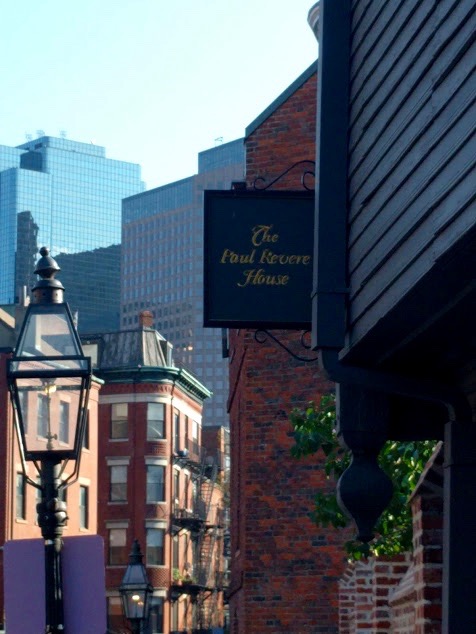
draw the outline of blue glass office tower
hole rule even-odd
[[[31,272],[37,257],[38,248],[47,244],[62,269],[60,278],[66,288],[66,297],[72,309],[79,311],[79,328],[81,332],[113,330],[119,327],[119,297],[121,218],[121,200],[144,190],[138,165],[106,158],[104,147],[46,136],[15,147],[0,146],[0,227],[0,304],[13,304],[18,298],[23,286],[31,288],[32,278]]]
[[[190,369],[214,394],[204,404],[204,424],[228,425],[226,402],[228,391],[228,360],[222,357],[222,329],[203,329],[203,190],[208,189],[230,189],[232,181],[244,179],[244,149],[243,138],[201,152],[198,156],[198,174],[182,180],[129,197],[123,201],[123,222],[121,294],[121,327],[125,328],[137,326],[139,310],[152,310],[155,319],[154,325],[163,336],[174,345],[174,360]]]

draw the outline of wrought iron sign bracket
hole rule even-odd
[[[318,356],[312,357],[306,357],[299,355],[294,352],[274,335],[270,331],[263,329],[259,329],[254,332],[254,337],[257,343],[264,344],[268,338],[271,340],[295,359],[304,363],[310,363],[318,361],[319,357]],[[311,345],[306,342],[306,336],[310,336],[310,331],[305,330],[301,334],[300,341],[301,347],[307,350],[311,350]]]
[[[293,170],[299,166],[307,165],[312,166],[315,170],[315,161],[311,160],[301,160],[292,165],[269,183],[267,185],[265,178],[258,176],[253,182],[253,189],[259,191],[267,190]],[[300,181],[303,188],[308,191],[314,191],[314,184],[310,188],[306,183],[306,177],[310,177],[315,178],[315,172],[310,169],[303,169]]]

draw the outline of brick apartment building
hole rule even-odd
[[[95,378],[90,392],[88,429],[84,444],[78,481],[65,490],[68,518],[65,536],[100,534],[104,539],[106,571],[106,594],[109,631],[117,634],[128,631],[122,612],[119,590],[133,540],[137,538],[141,544],[149,578],[154,588],[149,622],[145,632],[152,634],[205,631],[212,627],[220,633],[224,620],[223,590],[227,570],[223,555],[228,520],[223,502],[228,480],[228,429],[212,425],[202,433],[202,404],[210,393],[192,374],[173,365],[172,347],[152,326],[151,313],[144,312],[138,327],[127,331],[101,334],[84,341],[84,353],[92,356]],[[24,481],[6,380],[6,363],[16,343],[15,319],[0,308],[0,394],[3,416],[1,428],[0,461],[2,484],[0,488],[0,544],[13,540],[41,537],[36,514],[37,490]],[[3,562],[0,558],[0,610],[4,613]],[[27,463],[28,476],[34,480],[37,476],[32,463]],[[21,324],[23,312],[19,309],[16,321]]]
[[[152,326],[152,313],[142,310],[138,326],[122,331],[83,338],[84,354],[91,355],[95,374],[103,381],[99,406],[98,533],[104,537],[105,550],[108,623],[111,632],[123,632],[125,627],[119,590],[133,539],[139,539],[150,583],[154,587],[147,633],[193,632],[222,627],[224,618],[223,601],[224,568],[222,555],[225,524],[223,493],[227,463],[225,459],[227,429],[220,427],[202,431],[202,405],[211,392],[189,372],[173,365],[172,346]]]
[[[229,404],[232,453],[231,502],[232,518],[230,610],[231,632],[235,634],[299,634],[338,631],[338,581],[345,567],[344,535],[332,529],[317,528],[310,518],[316,490],[332,487],[315,457],[297,461],[289,454],[293,443],[292,430],[288,416],[294,407],[303,407],[334,387],[321,374],[315,362],[307,364],[297,360],[270,340],[258,344],[252,330],[229,330],[230,374]],[[247,128],[245,141],[246,157],[246,187],[252,189],[258,177],[260,186],[266,185],[297,163],[307,161],[305,165],[298,165],[273,185],[273,189],[302,189],[300,178],[304,171],[314,172],[317,74],[314,63]],[[299,354],[306,353],[300,345],[301,332],[273,331],[280,340]],[[308,184],[312,189],[314,182],[307,173]]]

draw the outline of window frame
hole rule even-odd
[[[38,437],[42,438],[46,438],[48,433],[48,405],[47,401],[48,397],[42,394],[38,394],[37,401],[37,433]]]
[[[86,530],[89,528],[89,487],[86,485],[79,485],[79,528]]]
[[[127,542],[127,528],[110,526],[108,529],[108,565],[115,565],[126,566],[128,561]],[[112,538],[113,534],[119,535],[119,531],[123,538],[124,539],[119,540],[125,542],[117,546],[112,546],[113,539]]]
[[[69,401],[60,400],[59,405],[59,409],[60,413],[59,418],[59,429],[58,431],[59,437],[58,439],[60,443],[69,444],[69,427],[70,405]]]
[[[146,503],[151,504],[162,503],[166,501],[165,484],[166,468],[164,465],[152,464],[146,464]],[[161,473],[162,477],[157,479],[150,477],[155,473]],[[157,495],[156,491],[157,488]]]
[[[158,527],[146,527],[146,554],[145,558],[146,562],[146,566],[165,566],[165,538],[166,528],[160,526]],[[153,536],[155,536],[159,538],[157,543],[153,540],[148,539]]]
[[[165,414],[165,403],[149,402],[147,405],[147,441],[154,441],[166,439]],[[151,416],[151,411],[159,407],[161,411],[161,417]]]
[[[16,472],[15,497],[15,519],[20,520],[26,520],[26,480],[25,476],[23,472]]]
[[[111,464],[109,467],[109,480],[110,484],[109,491],[109,502],[118,503],[127,503],[128,473],[128,464]],[[117,479],[118,474],[123,474],[123,479]],[[113,474],[116,474],[115,478]]]
[[[111,406],[110,433],[110,440],[128,440],[128,416],[129,410],[128,403],[120,402],[122,403],[113,403]],[[122,406],[126,408],[125,416],[115,413],[116,408],[120,408],[118,407]]]
[[[165,597],[153,595],[149,600],[149,618],[147,627],[147,631],[151,634],[162,634],[164,630],[164,613]]]

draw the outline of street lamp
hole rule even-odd
[[[129,563],[126,569],[119,591],[122,598],[124,614],[130,623],[133,634],[139,634],[143,625],[145,624],[148,618],[149,598],[153,589],[148,579],[146,569],[142,561],[143,557],[138,540],[136,539],[133,544],[131,552],[129,556]]]
[[[63,597],[61,569],[62,534],[67,521],[66,505],[60,499],[60,491],[78,479],[81,452],[87,420],[87,408],[91,379],[91,360],[84,356],[68,305],[63,300],[64,287],[54,277],[60,269],[55,260],[49,256],[48,248],[43,247],[35,271],[41,278],[32,290],[33,300],[26,313],[13,358],[9,360],[7,370],[9,386],[24,475],[28,482],[41,490],[41,502],[37,505],[38,521],[45,543],[46,633],[64,633]],[[40,476],[40,485],[27,476],[26,461],[32,462]],[[72,473],[67,477],[62,476],[69,460],[76,461]]]

